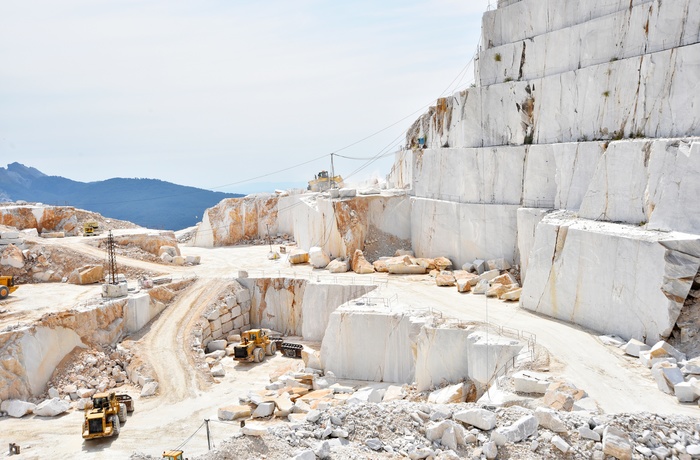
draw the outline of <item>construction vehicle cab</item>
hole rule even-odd
[[[13,276],[0,276],[0,300],[4,299],[8,297],[10,293],[14,292],[18,287],[14,284],[14,280]]]
[[[179,450],[171,450],[167,451],[164,451],[162,457],[163,459],[170,460],[187,460],[187,459],[183,457],[183,451]]]
[[[241,333],[241,341],[238,345],[234,346],[234,359],[238,361],[253,362],[259,362],[263,361],[266,355],[270,356],[276,353],[277,349],[276,343],[270,340],[267,329],[252,329]]]

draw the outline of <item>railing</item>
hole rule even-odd
[[[486,386],[490,387],[498,377],[508,375],[508,373],[515,369],[519,362],[526,361],[526,360],[533,361],[535,360],[536,353],[535,349],[536,345],[536,335],[526,331],[521,331],[517,329],[504,326],[496,326],[496,329],[501,336],[510,336],[526,342],[527,346],[525,350],[521,350],[518,354],[514,356],[493,373]]]

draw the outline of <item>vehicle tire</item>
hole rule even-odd
[[[276,352],[277,351],[276,342],[271,342],[265,346],[265,354],[269,356],[274,355]]]
[[[120,424],[125,422],[127,418],[127,414],[126,405],[120,402],[119,407],[119,412],[118,416]]]
[[[9,288],[5,286],[0,286],[0,299],[5,299],[9,294]]]
[[[118,416],[114,415],[110,417],[112,418],[113,431],[114,435],[119,435],[120,431],[120,424]]]
[[[263,361],[265,356],[265,352],[263,348],[256,348],[253,352],[254,358],[254,362],[258,363]]]
[[[133,413],[135,409],[135,402],[136,401],[132,400],[130,405],[128,406],[127,407],[127,412],[129,413]]]

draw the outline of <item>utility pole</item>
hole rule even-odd
[[[211,441],[210,436],[209,419],[205,419],[206,429],[208,446],[208,450],[211,450]]]
[[[116,258],[114,248],[114,241],[111,229],[108,235],[107,246],[108,244],[108,255],[109,283],[113,285],[117,285],[116,272],[117,274],[116,263]]]
[[[334,161],[333,156],[334,158],[334,153],[331,153],[331,177],[329,180],[331,181],[329,185],[329,188],[335,188],[334,185],[335,181],[334,180],[335,176],[334,171]]]

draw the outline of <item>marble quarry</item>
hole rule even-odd
[[[699,268],[700,215],[697,198],[700,185],[700,113],[696,88],[700,67],[700,11],[694,1],[593,1],[589,2],[520,0],[499,2],[499,7],[484,14],[482,41],[475,65],[476,82],[474,86],[437,101],[409,130],[405,149],[399,152],[388,178],[390,186],[408,191],[411,202],[411,242],[417,257],[440,252],[459,264],[499,256],[520,267],[522,286],[522,307],[599,331],[652,343],[671,336]]]

